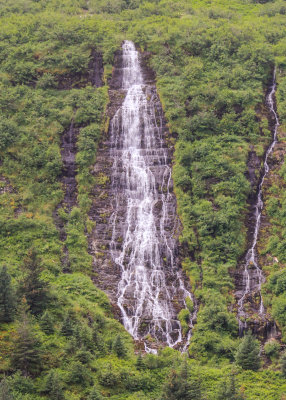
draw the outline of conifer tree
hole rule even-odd
[[[33,328],[29,314],[27,304],[24,298],[20,307],[20,312],[17,326],[16,336],[14,340],[13,347],[11,358],[11,363],[14,369],[19,370],[25,375],[23,376],[35,375],[39,372],[40,368],[40,343],[38,339],[33,330]]]
[[[96,326],[98,331],[101,332],[104,327],[106,323],[105,318],[101,313],[97,312],[94,317],[94,326]]]
[[[143,370],[147,367],[146,366],[141,353],[140,353],[138,357],[137,358],[136,363],[135,365],[137,370]]]
[[[0,271],[0,322],[10,322],[13,320],[15,308],[15,297],[13,289],[11,285],[11,278],[7,271],[7,267],[5,265]]]
[[[76,340],[78,348],[86,349],[90,351],[93,347],[92,336],[92,332],[90,328],[85,326],[78,323],[75,323],[73,329],[73,336]]]
[[[0,400],[14,400],[14,396],[12,394],[6,378],[4,378],[0,383]]]
[[[94,324],[92,328],[92,337],[93,349],[103,355],[105,354],[105,344],[103,339],[98,331],[98,329],[97,324]]]
[[[236,386],[236,383],[234,374],[231,374],[231,375],[227,381],[223,381],[220,386],[218,390],[217,396],[217,400],[243,400],[243,396],[242,395],[238,390]]]
[[[113,344],[113,349],[116,355],[120,358],[125,358],[127,354],[127,351],[120,335],[117,335]]]
[[[73,335],[74,327],[74,325],[71,313],[69,311],[68,313],[64,319],[61,329],[61,332],[64,336],[69,337]]]
[[[255,371],[259,369],[260,365],[260,349],[258,341],[254,339],[249,331],[244,337],[241,342],[238,348],[236,355],[236,361],[238,365],[247,370],[253,370]]]
[[[161,400],[201,400],[202,396],[201,395],[201,386],[200,382],[197,378],[189,377],[189,373],[188,368],[186,360],[179,372],[172,370],[163,389],[163,394]]]
[[[42,312],[46,305],[48,300],[48,290],[47,283],[42,280],[41,275],[43,268],[40,260],[35,249],[36,248],[31,248],[28,252],[27,256],[24,258],[24,262],[22,268],[23,273],[23,277],[19,284],[19,294],[20,298],[25,297],[30,308],[32,314],[38,314]]]
[[[283,353],[283,354],[281,358],[281,370],[282,374],[286,379],[286,353]]]
[[[91,391],[88,397],[88,400],[103,400],[103,397],[95,386],[91,389]]]
[[[40,320],[40,325],[42,329],[45,333],[49,335],[53,333],[54,333],[54,323],[53,319],[48,311],[45,311]]]
[[[74,361],[70,364],[69,369],[69,382],[74,383],[78,383],[82,385],[87,385],[85,384],[90,383],[91,379],[90,374],[88,368],[79,361]]]
[[[51,370],[48,375],[46,379],[45,390],[46,393],[48,393],[50,398],[54,400],[60,400],[64,399],[64,394],[63,383],[58,375],[55,371]]]
[[[95,323],[92,327],[92,341],[95,348],[96,349],[98,349],[99,341],[100,343],[98,331],[97,329],[97,325]]]

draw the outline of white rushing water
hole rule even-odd
[[[112,187],[116,194],[114,208],[110,221],[113,230],[111,245],[111,252],[114,262],[120,267],[121,277],[118,287],[118,305],[122,314],[124,326],[136,340],[148,335],[172,347],[182,342],[182,330],[173,305],[177,299],[193,298],[191,294],[185,287],[181,272],[176,265],[176,241],[174,234],[178,224],[175,207],[176,203],[172,190],[171,168],[168,164],[168,152],[163,137],[162,115],[158,115],[154,98],[154,92],[144,81],[138,52],[132,42],[126,40],[123,45],[123,65],[122,88],[125,94],[123,103],[111,121],[111,156],[113,160],[112,175]],[[145,345],[147,351],[153,351]],[[184,340],[185,346],[189,338]]]
[[[257,242],[261,221],[261,217],[264,204],[263,203],[263,194],[262,192],[265,179],[269,171],[268,159],[274,148],[277,142],[277,136],[279,124],[279,119],[275,109],[276,76],[276,70],[274,70],[271,89],[267,97],[267,105],[271,114],[274,118],[275,122],[272,141],[266,152],[264,161],[263,174],[258,189],[257,202],[256,200],[254,218],[255,222],[254,231],[251,243],[251,246],[246,253],[244,270],[243,275],[243,290],[242,295],[238,302],[238,307],[239,327],[241,334],[247,326],[246,322],[241,321],[241,317],[245,318],[247,315],[244,309],[244,304],[246,296],[254,291],[259,292],[260,296],[259,315],[264,316],[264,308],[263,299],[261,293],[261,286],[264,280],[263,272],[259,266],[257,255]]]

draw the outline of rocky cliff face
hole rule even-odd
[[[147,54],[139,54],[130,45],[125,54],[117,53],[109,92],[110,104],[107,111],[110,123],[97,152],[97,160],[94,170],[96,180],[90,217],[97,223],[90,239],[90,251],[94,258],[94,282],[108,294],[114,307],[115,313],[134,337],[139,340],[150,335],[155,341],[173,346],[180,346],[184,341],[177,315],[180,310],[185,307],[184,299],[190,294],[181,270],[178,249],[178,237],[180,229],[180,223],[176,213],[176,204],[171,176],[171,166],[172,150],[167,147],[168,130],[154,82],[154,75],[147,66]],[[133,61],[128,59],[128,51],[132,52]],[[134,74],[134,68],[138,68],[139,77]]]
[[[74,124],[74,119],[73,116],[70,125],[62,134],[60,140],[60,147],[62,163],[62,169],[60,177],[60,180],[64,194],[64,198],[57,207],[54,213],[54,217],[55,223],[59,231],[61,241],[65,243],[67,237],[65,229],[65,221],[60,217],[59,212],[60,209],[64,209],[66,213],[70,213],[73,207],[77,206],[77,183],[76,179],[77,171],[76,159],[77,149],[77,142],[80,130],[81,127]],[[73,88],[80,88],[90,84],[96,87],[101,87],[103,84],[103,64],[102,55],[94,50],[91,51],[89,66],[83,78],[81,77],[81,83],[80,85],[76,83],[79,77],[73,77],[65,78],[59,83],[61,84],[60,88],[62,89],[69,90]],[[68,267],[68,251],[64,243],[63,248],[64,256],[62,261],[64,268]]]
[[[261,254],[261,241],[265,235],[269,222],[265,210],[264,203],[268,188],[273,177],[275,166],[274,160],[281,151],[281,144],[277,143],[277,136],[279,121],[276,111],[275,96],[276,91],[275,72],[274,73],[273,80],[269,82],[269,86],[266,95],[266,100],[260,111],[264,117],[268,119],[269,130],[272,132],[272,138],[270,142],[265,145],[265,152],[263,157],[258,157],[253,148],[249,151],[248,168],[247,175],[251,185],[251,192],[249,198],[249,212],[246,220],[247,234],[247,241],[248,251],[243,256],[239,263],[235,274],[236,290],[235,296],[238,303],[238,312],[240,331],[241,335],[246,328],[250,329],[262,340],[279,335],[275,324],[264,305],[261,290],[261,286],[265,281],[265,273],[263,270],[265,263],[265,258]]]

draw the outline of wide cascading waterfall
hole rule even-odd
[[[123,324],[135,339],[139,340],[150,335],[158,341],[173,347],[180,344],[182,349],[188,343],[192,325],[192,318],[190,318],[190,328],[188,336],[183,338],[181,326],[177,314],[185,304],[185,299],[193,296],[188,290],[181,270],[178,266],[177,243],[178,231],[180,226],[176,211],[176,201],[172,189],[172,183],[169,152],[163,137],[164,129],[161,116],[156,109],[156,94],[153,86],[145,84],[140,61],[140,56],[132,42],[126,40],[122,46],[123,51],[122,70],[122,88],[125,94],[124,100],[110,122],[110,157],[112,161],[111,186],[113,193],[113,211],[108,221],[112,229],[112,237],[109,245],[113,262],[120,267],[121,276],[118,284],[117,303],[122,315]],[[153,350],[145,344],[146,350]]]
[[[258,312],[262,317],[264,314],[264,308],[263,299],[261,293],[261,286],[264,280],[263,272],[258,263],[257,248],[257,243],[260,226],[263,207],[263,185],[266,177],[269,171],[269,167],[268,160],[277,142],[277,138],[279,123],[279,119],[275,107],[276,77],[276,70],[274,70],[272,83],[270,92],[267,96],[267,105],[271,115],[274,119],[273,139],[265,154],[262,177],[258,189],[257,200],[255,206],[254,220],[255,224],[251,245],[246,254],[243,275],[243,290],[241,296],[238,301],[238,313],[240,334],[242,334],[243,330],[247,328],[247,324],[245,320],[247,316],[244,306],[247,295],[254,292],[259,292],[260,298],[260,302]]]

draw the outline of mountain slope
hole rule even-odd
[[[237,385],[248,399],[282,399],[286,389],[280,366],[286,324],[284,282],[285,247],[284,242],[284,188],[285,48],[285,6],[283,1],[170,1],[68,1],[56,2],[12,0],[0,3],[1,28],[0,39],[0,109],[0,214],[1,238],[0,265],[6,265],[12,280],[9,287],[7,278],[1,278],[16,299],[17,310],[8,321],[0,322],[1,375],[8,375],[7,383],[16,399],[55,398],[56,389],[67,399],[87,399],[94,384],[104,397],[116,399],[159,399],[171,369],[180,370],[184,357],[170,349],[162,350],[158,356],[144,355],[144,367],[138,365],[131,338],[116,319],[106,296],[92,285],[92,258],[88,251],[88,237],[94,226],[89,216],[94,185],[104,185],[105,173],[99,180],[93,174],[97,146],[108,123],[105,112],[108,102],[108,86],[115,54],[124,39],[133,40],[139,48],[149,53],[150,66],[156,74],[157,87],[168,124],[170,150],[175,149],[173,173],[179,213],[182,224],[180,256],[200,307],[190,347],[190,382],[200,376],[202,393],[206,398],[215,399],[218,387],[227,381],[226,376],[235,367]],[[278,326],[277,337],[265,344],[262,369],[257,372],[246,372],[235,366],[235,355],[239,344],[236,293],[242,283],[243,256],[247,248],[251,221],[249,217],[257,188],[264,153],[271,140],[271,123],[265,101],[275,64],[277,68],[277,105],[280,121],[278,146],[271,157],[271,171],[264,186],[265,206],[258,246],[259,261],[266,278],[262,291],[266,308],[265,319],[253,314],[251,304],[256,302],[255,293],[246,305],[250,325],[264,345],[268,322],[274,318]],[[20,363],[14,362],[22,326],[26,326],[27,338],[32,332],[38,339],[29,339],[40,358],[36,368],[18,370]],[[74,203],[66,203],[68,187],[62,185],[64,173],[63,138],[69,131],[75,144],[74,153],[77,169],[72,171]],[[92,78],[96,54],[102,55],[102,87],[96,87]],[[28,282],[34,267],[38,274],[38,282]],[[41,302],[30,300],[35,290]],[[41,310],[34,306],[43,303]]]

